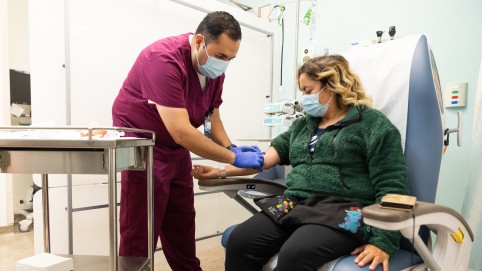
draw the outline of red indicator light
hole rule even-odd
[[[459,96],[452,96],[452,99],[458,99]]]

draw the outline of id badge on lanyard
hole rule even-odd
[[[204,123],[204,134],[207,138],[211,138],[211,117],[213,113],[214,108],[210,108],[208,112],[206,112]]]

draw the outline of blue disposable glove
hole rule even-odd
[[[261,151],[258,146],[241,146],[237,147],[233,147],[229,148],[229,150],[236,154],[238,153],[245,152],[261,152]]]
[[[249,168],[262,169],[262,168],[264,164],[264,158],[261,152],[238,152],[240,153],[235,153],[235,160],[233,164],[235,167],[242,168]]]

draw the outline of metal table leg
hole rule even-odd
[[[117,225],[117,186],[116,163],[116,149],[109,149],[108,154],[109,158],[108,169],[108,180],[109,210],[109,228],[110,250],[109,257],[110,267],[110,271],[118,271],[118,258]]]
[[[148,248],[149,266],[151,271],[155,270],[154,269],[154,253],[155,247],[154,247],[153,222],[154,213],[153,202],[154,193],[153,184],[153,147],[149,146],[147,155],[147,167],[146,165],[147,174],[148,188],[147,186],[148,198]]]
[[[48,185],[48,175],[46,174],[42,174],[42,195],[43,217],[43,225],[44,247],[44,252],[46,253],[50,253],[50,238],[49,217],[49,206]]]

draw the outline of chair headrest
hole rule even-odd
[[[408,111],[409,87],[411,66],[415,49],[422,35],[416,35],[405,37],[366,47],[354,47],[352,50],[342,53],[349,62],[351,67],[360,77],[367,93],[373,100],[373,107],[383,112],[400,131],[402,138],[402,146],[405,147]]]

